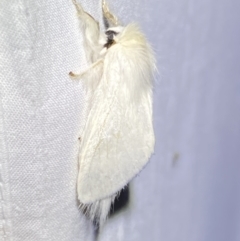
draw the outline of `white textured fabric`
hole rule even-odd
[[[0,240],[29,241],[52,240],[58,241],[63,240],[93,240],[93,230],[92,226],[81,213],[78,209],[76,193],[77,163],[77,136],[81,121],[80,117],[83,103],[83,93],[80,85],[73,82],[68,75],[69,71],[84,64],[84,57],[81,51],[81,40],[74,8],[71,1],[33,1],[29,0],[11,1],[6,0],[0,2],[0,66],[1,85],[0,116],[1,179]],[[92,5],[92,11],[96,10],[98,6]]]
[[[154,95],[154,120],[156,135],[156,150],[151,162],[130,187],[130,202],[126,209],[109,219],[103,231],[98,237],[97,241],[216,241],[240,241],[240,177],[239,173],[240,167],[240,94],[240,53],[239,44],[240,30],[239,12],[240,4],[238,0],[192,0],[188,1],[150,0],[146,1],[132,0],[115,1],[111,0],[110,5],[125,24],[133,19],[140,23],[156,50],[161,81],[156,84]],[[67,73],[85,66],[80,34],[74,8],[71,1],[63,1],[1,0],[0,5],[0,199],[0,241],[37,241],[44,240],[89,241],[94,239],[92,226],[78,210],[76,196],[77,160],[77,133],[82,123],[81,112],[84,103],[83,92],[80,85],[69,80]],[[99,0],[81,0],[83,7],[97,19],[101,14]]]

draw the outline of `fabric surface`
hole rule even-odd
[[[0,241],[38,241],[42,240],[75,241],[124,241],[187,241],[236,241],[240,240],[240,179],[239,175],[240,141],[240,67],[240,51],[239,46],[240,26],[239,15],[240,3],[236,0],[224,1],[188,0],[109,1],[110,6],[123,22],[127,23],[133,20],[139,22],[143,30],[152,44],[157,54],[159,74],[154,93],[154,122],[156,137],[155,153],[150,163],[130,185],[130,197],[128,205],[120,212],[111,217],[100,234],[95,237],[92,225],[79,210],[76,196],[78,133],[84,120],[82,114],[85,98],[81,85],[69,79],[68,71],[85,69],[86,65],[80,33],[74,7],[70,0],[49,1],[13,0],[1,0],[0,5],[0,200]],[[101,16],[100,2],[96,0],[81,0],[82,6],[98,20]]]
[[[46,240],[92,240],[93,234],[92,226],[81,213],[78,209],[76,194],[77,162],[77,136],[81,123],[81,110],[84,103],[83,92],[80,85],[73,82],[67,74],[74,68],[80,68],[85,59],[81,48],[81,38],[74,8],[70,1],[24,1],[0,1],[0,41],[1,105],[1,132],[0,140],[1,146],[1,209],[0,213],[1,219],[0,240],[17,240],[21,241]],[[98,7],[93,4],[89,4],[93,11]]]

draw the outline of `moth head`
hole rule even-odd
[[[123,30],[123,28],[122,26],[118,26],[116,27],[112,27],[107,29],[100,40],[100,44],[103,46],[103,50],[105,50],[104,52],[108,51],[106,50],[108,49],[118,42],[119,36]]]

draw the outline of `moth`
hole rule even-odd
[[[80,206],[88,215],[93,220],[97,221],[100,226],[105,222],[110,209],[111,204],[121,189],[125,187],[143,168],[147,163],[154,150],[154,146],[155,140],[152,119],[152,94],[154,73],[156,69],[155,58],[151,47],[137,24],[133,23],[124,26],[120,24],[116,16],[111,13],[105,1],[102,2],[102,10],[107,29],[100,31],[99,23],[88,13],[83,10],[82,6],[73,0],[79,18],[84,40],[84,47],[86,56],[89,66],[86,70],[79,74],[71,72],[68,74],[73,78],[81,80],[90,96],[88,102],[88,113],[87,120],[80,138],[81,139],[79,156],[79,169],[77,187],[78,198],[80,202]]]

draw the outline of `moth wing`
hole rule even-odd
[[[137,87],[139,91],[133,88],[136,81],[135,86],[141,85],[138,81],[135,71],[137,71],[138,65],[136,61],[128,63],[129,58],[120,46],[111,47],[104,60],[103,74],[98,86],[95,91],[91,103],[91,108],[82,138],[79,160],[78,193],[79,200],[84,204],[88,204],[113,195],[125,186],[146,164],[154,148],[154,135],[152,123],[152,97],[151,86],[145,90],[142,86]]]

